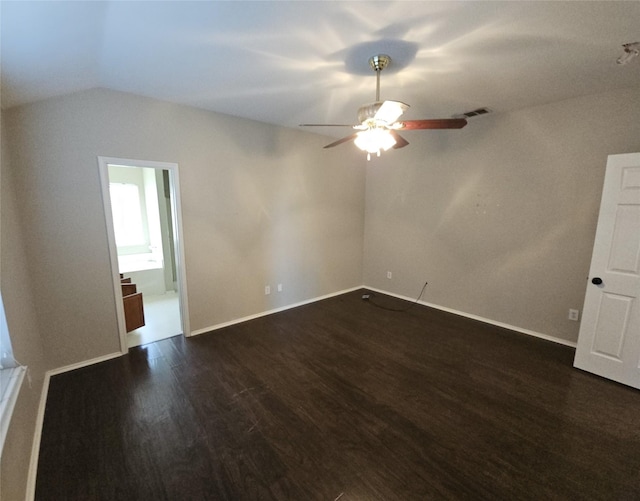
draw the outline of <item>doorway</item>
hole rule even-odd
[[[170,163],[99,157],[99,164],[116,303],[121,349],[124,354],[132,347],[156,341],[177,335],[189,334],[186,300],[186,285],[184,269],[178,171],[178,165]]]

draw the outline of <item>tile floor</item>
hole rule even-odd
[[[182,331],[179,306],[179,299],[176,292],[170,292],[159,296],[143,296],[143,300],[145,316],[145,326],[132,331],[127,334],[127,344],[129,348],[153,342],[173,336],[182,334]]]

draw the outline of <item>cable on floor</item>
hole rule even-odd
[[[428,284],[426,280],[417,298],[412,304],[405,308],[400,309],[390,308],[379,304],[371,300],[371,299],[376,297],[376,294],[372,292],[363,295],[363,299],[368,301],[369,303],[378,308],[389,311],[398,312],[404,312],[408,311],[418,303],[422,296]]]

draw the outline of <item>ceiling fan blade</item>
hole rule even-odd
[[[373,117],[376,120],[380,120],[388,124],[392,124],[403,114],[405,110],[409,108],[409,105],[398,101],[388,101],[384,101]]]
[[[324,149],[334,147],[349,141],[353,141],[357,136],[357,133],[351,135],[338,140],[323,147],[326,148]]]
[[[410,143],[409,142],[401,136],[394,130],[389,130],[389,133],[393,136],[396,141],[396,143],[393,147],[394,149],[398,149],[406,146]]]
[[[330,127],[354,127],[354,125],[352,124],[299,124],[299,126],[308,127],[321,127],[325,126]]]
[[[414,120],[410,120],[402,121],[399,130],[409,130],[432,129],[459,129],[465,126],[468,122],[464,119],[457,119],[436,119]]]

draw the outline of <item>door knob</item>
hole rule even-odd
[[[603,282],[601,278],[599,277],[595,277],[590,281],[595,285],[601,285]]]

